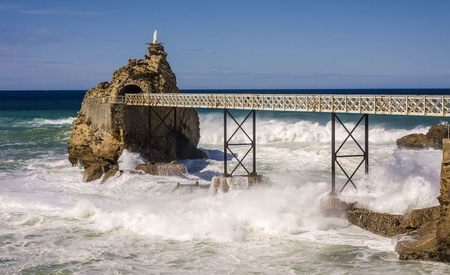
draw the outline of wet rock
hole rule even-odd
[[[402,233],[400,226],[402,216],[384,213],[380,213],[363,208],[355,208],[347,213],[347,218],[349,222],[362,228],[373,233],[384,236],[393,236]]]
[[[424,225],[414,234],[412,234],[413,239],[409,239],[398,242],[395,249],[399,255],[399,259],[404,260],[439,260],[437,250],[436,227],[436,223],[431,222]]]
[[[397,140],[396,143],[399,148],[412,149],[425,149],[427,148],[442,149],[442,141],[444,138],[448,138],[448,126],[444,125],[435,125],[430,128],[426,134],[411,134],[403,137]]]
[[[98,163],[94,163],[85,168],[83,177],[83,181],[86,182],[92,181],[101,178],[104,172],[103,168],[103,164]]]
[[[396,249],[401,259],[407,259],[436,260],[450,262],[450,178],[450,139],[443,139],[443,159],[441,167],[441,176],[440,195],[438,198],[440,204],[437,208],[437,213],[428,213],[429,217],[433,218],[432,222],[426,223],[420,227],[415,237],[412,241],[403,241],[398,243]]]
[[[197,148],[200,137],[199,120],[198,114],[194,109],[182,108],[177,108],[176,122],[170,113],[171,109],[162,107],[156,108],[133,106],[127,106],[108,101],[105,99],[117,99],[129,93],[178,93],[175,75],[166,59],[167,55],[162,44],[148,44],[149,54],[143,59],[130,59],[127,65],[115,71],[110,82],[102,82],[87,92],[83,100],[80,111],[73,123],[70,139],[68,144],[69,160],[74,166],[78,164],[88,169],[92,164],[105,163],[116,165],[119,157],[124,149],[138,153],[150,162],[168,162],[178,159],[205,158],[206,154]],[[162,124],[160,119],[168,115],[168,119]],[[90,180],[96,177],[86,175],[85,180]]]
[[[392,236],[400,234],[407,234],[409,238],[399,241],[395,247],[400,259],[407,260],[433,260],[450,262],[450,139],[443,139],[443,159],[441,169],[441,181],[439,201],[438,206],[414,210],[405,215],[396,215],[384,213],[379,213],[363,208],[358,208],[348,211],[347,215],[347,219],[352,223],[374,233],[385,236]]]
[[[146,174],[162,176],[179,176],[183,174],[187,173],[187,168],[184,164],[176,163],[158,163],[156,164],[140,164],[136,166],[135,170],[142,172]]]
[[[110,169],[104,173],[102,179],[100,183],[102,184],[106,182],[111,178],[113,177],[120,176],[122,173],[123,172],[119,170],[117,166],[114,166],[114,167]]]

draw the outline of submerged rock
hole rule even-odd
[[[122,174],[122,171],[119,170],[118,167],[114,167],[104,173],[102,179],[100,183],[102,184],[109,180],[109,179],[114,177],[119,176]]]
[[[146,174],[164,176],[179,176],[183,174],[187,173],[187,168],[184,164],[176,163],[158,163],[156,164],[140,164],[136,166],[136,170],[142,172]]]
[[[260,184],[268,184],[269,182],[268,178],[260,175],[251,175],[247,176],[230,176],[226,177],[222,176],[214,176],[211,180],[211,184],[216,191],[220,190],[227,193],[230,189],[234,190],[238,190],[247,189],[253,186],[256,186]]]
[[[412,149],[425,149],[427,148],[442,149],[442,139],[447,138],[449,134],[447,125],[433,125],[426,134],[410,134],[399,139],[397,139],[396,143],[399,148]]]
[[[92,181],[101,178],[104,172],[104,169],[102,164],[98,163],[93,163],[87,167],[84,172],[83,177],[83,181],[86,182]]]
[[[169,162],[177,159],[200,158],[206,157],[205,153],[197,149],[200,137],[198,113],[193,109],[177,108],[176,121],[171,113],[171,109],[162,107],[154,108],[135,106],[127,106],[107,101],[106,98],[113,99],[131,93],[178,93],[175,75],[166,59],[167,55],[161,44],[148,44],[149,54],[143,59],[130,59],[128,64],[114,72],[111,82],[102,82],[87,92],[82,102],[80,111],[72,126],[72,131],[68,145],[69,159],[73,165],[80,164],[85,170],[85,182],[97,179],[101,176],[99,164],[105,172],[116,166],[119,157],[124,149],[139,153],[150,162]],[[162,124],[160,119],[168,115],[168,119]],[[157,130],[157,125],[161,126]]]

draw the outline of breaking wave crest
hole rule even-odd
[[[41,118],[35,118],[25,124],[28,124],[34,127],[39,126],[66,125],[70,125],[74,121],[75,117],[68,117],[64,118],[53,119]]]
[[[258,118],[257,123],[257,143],[261,144],[299,142],[302,143],[329,143],[331,135],[331,121],[324,124],[317,122],[307,120],[291,121],[275,118]],[[222,116],[219,114],[206,114],[200,116],[201,140],[201,144],[223,144]],[[383,144],[395,142],[396,139],[413,132],[422,133],[428,130],[424,127],[417,127],[411,130],[401,129],[387,129],[380,125],[369,126],[370,143],[374,143]],[[336,139],[343,140],[346,135],[344,128],[338,126],[336,132]],[[246,136],[239,131],[232,140],[238,142],[242,142],[246,141]],[[360,140],[363,136],[363,127],[358,127],[355,132],[354,136]],[[229,123],[229,128],[231,132],[227,135],[231,135],[232,129],[236,129],[237,125]],[[251,124],[246,125],[245,129],[250,129],[251,134]],[[350,128],[354,126],[354,123],[348,123]]]

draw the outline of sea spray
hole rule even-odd
[[[308,120],[299,120],[263,117],[257,119],[257,123],[256,134],[257,144],[282,143],[290,143],[294,142],[303,143],[329,143],[331,134],[331,122],[320,123]],[[200,144],[216,144],[218,145],[223,143],[223,131],[218,131],[218,126],[223,127],[220,123],[222,123],[222,115],[217,113],[212,113],[208,114],[201,114],[200,119],[201,137]],[[412,132],[423,133],[427,131],[427,127],[418,126],[413,129],[386,129],[383,125],[377,124],[369,126],[369,135],[370,143],[385,144],[391,144],[401,137]],[[336,137],[337,141],[342,141],[347,135],[344,128],[337,124]],[[243,142],[248,141],[242,131],[238,130],[233,138],[234,142]],[[359,127],[355,131],[354,135],[356,139],[362,140],[364,134],[363,127]],[[229,126],[230,135],[237,129],[236,125],[230,123]],[[347,128],[352,129],[355,124],[354,122],[346,123]],[[251,125],[244,124],[244,129],[251,132]]]
[[[139,153],[135,153],[131,152],[126,149],[124,149],[118,160],[119,169],[122,170],[131,171],[129,170],[134,171],[136,166],[139,164],[145,163],[145,160],[141,157]]]
[[[52,138],[46,143],[39,142],[32,147],[37,154],[31,154],[30,147],[16,147],[9,145],[1,148],[6,160],[11,160],[18,165],[0,171],[0,268],[7,273],[39,271],[70,270],[76,273],[109,272],[116,267],[129,272],[144,273],[150,269],[156,272],[226,273],[230,266],[238,266],[241,272],[271,272],[288,273],[293,271],[309,273],[356,272],[384,273],[395,270],[400,272],[449,273],[448,267],[431,263],[412,262],[407,265],[399,264],[393,249],[395,241],[374,235],[348,224],[347,220],[320,216],[318,202],[330,189],[330,168],[329,121],[319,122],[305,119],[297,121],[279,118],[257,118],[257,172],[271,179],[272,184],[251,189],[214,194],[207,190],[193,189],[173,192],[177,182],[207,182],[214,175],[222,174],[223,165],[222,158],[221,116],[212,115],[211,124],[201,124],[202,134],[201,146],[210,153],[211,159],[186,161],[191,175],[184,177],[159,177],[126,172],[105,184],[81,183],[81,170],[69,164],[65,152],[66,140]],[[436,203],[441,152],[436,150],[414,151],[396,149],[395,139],[406,133],[426,131],[424,127],[417,126],[413,131],[373,123],[370,127],[370,175],[364,176],[362,172],[355,175],[356,191],[349,185],[341,195],[351,201],[357,200],[374,209],[394,213],[403,213],[415,207],[431,206]],[[126,151],[121,158],[121,166],[133,171],[136,163],[143,160],[136,154]],[[22,133],[15,135],[8,133],[2,136],[4,144],[23,142]],[[38,126],[51,137],[59,124]],[[340,173],[337,184],[342,184],[344,179]],[[237,163],[235,159],[230,159],[230,166]],[[61,124],[64,131],[70,124]],[[205,115],[199,118],[204,123]]]

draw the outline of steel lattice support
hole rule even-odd
[[[364,113],[353,128],[354,129],[349,130],[342,121],[337,115],[336,113],[331,113],[331,129],[332,127],[331,135],[332,163],[331,167],[332,179],[332,193],[336,193],[336,164],[348,179],[346,181],[339,191],[341,193],[350,182],[354,188],[358,189],[353,181],[353,178],[364,162],[364,170],[367,175],[369,172],[369,145],[368,141],[369,137],[368,127],[369,121],[369,115]],[[350,175],[343,167],[339,161],[339,158],[361,158],[361,160],[356,168]],[[339,152],[350,138],[355,142],[362,154],[339,155]],[[335,132],[336,128],[336,121],[346,130],[347,136],[338,148],[336,151],[336,136]],[[362,147],[353,135],[354,131],[362,124],[362,121],[364,121],[364,148]]]
[[[232,176],[235,171],[240,167],[241,167],[246,171],[249,176],[257,176],[256,169],[256,111],[252,110],[246,115],[244,119],[240,122],[235,118],[229,110],[224,109],[224,177]],[[240,129],[249,141],[250,142],[236,143],[231,143],[233,138]],[[239,162],[229,174],[228,172],[227,155],[229,151],[234,158]],[[237,146],[245,146],[249,147],[245,154],[239,159],[231,147],[235,147]],[[238,126],[233,133],[228,138],[227,127],[228,129],[227,122],[228,117]],[[244,123],[252,116],[252,135],[251,137],[243,127]],[[242,163],[248,157],[250,152],[252,152],[252,172]]]
[[[168,135],[156,135],[153,133],[158,133],[159,129],[166,128],[170,133],[174,140],[176,150],[175,155],[177,156],[178,147],[177,140],[177,107],[169,108],[170,107],[164,108],[159,108],[160,110],[164,110],[169,109],[163,116],[151,106],[149,109],[149,141],[150,145],[153,139],[164,138]],[[159,122],[156,125],[156,127],[153,127],[152,122],[152,116],[156,117]],[[172,120],[172,123],[169,121]]]

